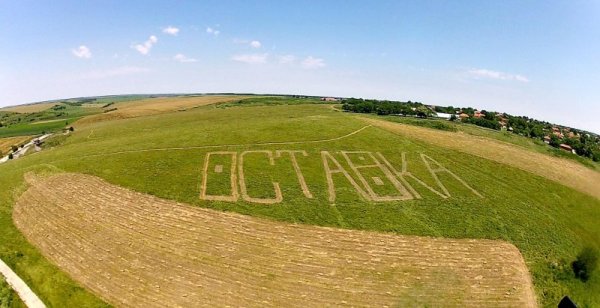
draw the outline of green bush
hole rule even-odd
[[[12,307],[12,306],[14,299],[14,294],[10,287],[6,282],[3,277],[0,276],[0,307]]]
[[[580,253],[577,257],[577,259],[572,263],[572,267],[576,277],[585,283],[588,280],[595,269],[597,265],[598,257],[598,251],[590,247],[585,247]]]

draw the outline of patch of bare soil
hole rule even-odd
[[[290,224],[189,206],[124,189],[92,176],[66,173],[43,178],[28,175],[29,188],[18,200],[13,213],[14,223],[43,254],[84,286],[113,305],[134,307],[195,306],[331,306],[335,305],[360,306],[504,306],[519,307],[536,305],[528,271],[521,255],[514,245],[501,241],[431,238]]]
[[[540,153],[533,152],[514,145],[482,137],[442,131],[419,127],[370,118],[360,117],[365,121],[374,126],[387,130],[391,132],[438,146],[449,148],[515,167],[523,170],[549,179],[600,199],[600,172],[592,170],[576,162],[567,159],[555,157]]]

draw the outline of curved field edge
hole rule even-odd
[[[18,200],[13,216],[16,225],[45,255],[82,284],[115,305],[139,306],[245,305],[278,306],[291,303],[295,306],[352,305],[405,305],[417,300],[420,304],[429,305],[453,304],[471,306],[499,305],[529,307],[536,306],[530,277],[522,257],[514,245],[502,241],[431,238],[288,224],[236,214],[189,206],[124,189],[92,176],[66,173],[40,179],[28,173],[27,180],[32,184]]]
[[[513,211],[516,219],[497,220],[503,215],[493,206],[485,213],[470,213],[460,216],[461,220],[474,221],[473,214],[486,215],[489,225],[463,224],[456,220],[460,228],[439,228],[429,216],[438,211],[447,217],[455,214],[448,212],[449,207],[457,207],[453,211],[480,207],[468,202],[465,207],[455,202],[440,202],[433,208],[423,204],[404,204],[399,207],[384,207],[362,204],[356,209],[337,207],[315,208],[294,203],[289,206],[263,207],[221,203],[202,203],[197,200],[197,191],[187,189],[199,183],[199,171],[203,152],[183,151],[166,161],[164,155],[150,155],[142,160],[132,153],[112,158],[74,159],[81,152],[98,152],[135,147],[140,148],[147,147],[150,139],[139,138],[146,134],[166,131],[172,121],[189,112],[161,116],[142,117],[130,120],[104,122],[76,131],[62,147],[33,155],[12,163],[14,170],[1,167],[0,188],[1,228],[18,233],[10,220],[2,212],[10,213],[12,202],[5,202],[4,196],[10,195],[5,190],[20,185],[23,171],[44,168],[44,162],[50,162],[68,171],[93,174],[119,185],[165,198],[228,211],[232,211],[286,221],[358,229],[387,231],[403,234],[421,234],[434,236],[489,238],[502,238],[515,244],[523,253],[533,275],[541,304],[552,306],[566,293],[592,306],[600,300],[596,297],[599,281],[594,280],[584,284],[573,279],[563,261],[570,262],[587,240],[597,244],[598,232],[594,218],[599,216],[593,210],[599,203],[573,190],[510,167],[494,163],[489,166],[482,159],[442,148],[433,152],[436,156],[446,155],[462,174],[478,170],[491,173],[501,170],[500,175],[491,174],[485,181],[502,180],[498,188],[513,187],[518,199],[494,200],[501,209],[511,203],[515,204]],[[244,123],[243,128],[263,140],[279,140],[277,134],[288,129],[269,122],[268,118],[286,117],[284,122],[300,120],[305,123],[309,120],[324,119],[331,115],[344,116],[341,112],[322,114],[309,105],[291,108],[260,108],[256,113],[250,108],[230,109],[233,118]],[[323,133],[340,136],[364,126],[365,123],[344,117],[342,122],[315,128]],[[32,247],[21,238],[6,236],[6,243],[0,240],[0,254],[3,246],[13,246],[15,254],[20,251],[18,247]],[[364,214],[374,210],[400,216],[407,220],[398,225],[391,219]],[[223,126],[222,131],[232,132],[218,117],[205,118],[195,111],[190,111],[190,116],[206,122],[217,121],[214,125]],[[177,129],[178,135],[162,135],[160,139],[181,145],[181,136],[190,137]],[[370,128],[355,137],[379,138],[383,130]],[[139,181],[152,178],[157,174],[164,175],[163,180],[171,185],[154,185],[161,180]],[[56,293],[69,294],[70,285],[56,285]],[[400,147],[406,143],[396,139],[382,138],[382,143],[398,143]],[[547,204],[547,213],[530,212],[542,204]],[[364,217],[351,221],[347,210],[351,210]],[[532,234],[515,226],[532,224]],[[411,220],[422,221],[425,228],[410,229],[415,223]],[[327,219],[329,215],[337,215],[342,211],[344,220]],[[547,223],[542,231],[535,228],[537,221]],[[225,136],[209,130],[218,137],[237,138],[241,136]],[[298,112],[298,108],[311,109],[306,115]],[[298,141],[318,138],[295,136]],[[38,262],[47,266],[47,259],[39,258]],[[108,136],[117,136],[115,141],[107,142]],[[276,127],[276,133],[264,134]],[[254,118],[254,122],[248,123],[246,118]],[[131,126],[140,126],[138,133]],[[552,230],[552,234],[539,233]],[[338,133],[330,133],[339,127]],[[535,191],[547,191],[541,195]],[[203,131],[205,127],[194,128]],[[127,143],[134,141],[133,147]]]
[[[40,253],[39,249],[29,243],[14,225],[12,218],[12,207],[18,196],[26,190],[26,184],[23,179],[23,170],[9,170],[5,168],[0,179],[0,258],[17,273],[48,307],[110,307],[106,303],[88,291],[72,279],[55,265],[50,262]],[[49,168],[45,166],[39,166],[26,169],[35,170],[41,174],[56,172],[56,168]]]

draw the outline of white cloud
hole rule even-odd
[[[151,70],[142,67],[128,66],[122,66],[124,67],[119,67],[111,69],[103,70],[98,70],[92,71],[85,73],[81,76],[84,79],[101,79],[119,76],[136,74],[148,72]]]
[[[260,41],[254,40],[249,43],[249,45],[253,48],[260,48],[262,45]]]
[[[526,83],[530,81],[527,77],[521,75],[502,72],[484,69],[471,69],[467,71],[472,77],[477,78],[483,78],[500,80],[504,80],[517,81]]]
[[[92,57],[92,55],[91,51],[87,46],[83,45],[82,45],[77,48],[72,50],[73,55],[79,58],[88,59]]]
[[[206,29],[206,33],[211,34],[215,36],[218,36],[220,33],[220,31],[212,28],[211,27],[207,27]]]
[[[262,54],[253,54],[233,55],[232,60],[245,63],[252,64],[261,64],[266,63],[268,55],[269,54],[266,53]]]
[[[174,61],[175,60],[182,63],[187,63],[196,62],[199,60],[192,58],[190,58],[182,54],[178,54],[173,57]]]
[[[302,67],[309,69],[315,69],[323,67],[326,65],[324,59],[319,58],[315,58],[311,56],[310,56],[306,58],[301,62]]]
[[[148,40],[147,40],[142,44],[138,44],[132,47],[135,49],[143,55],[147,55],[150,51],[154,44],[155,45],[157,43],[158,39],[156,36],[152,35],[153,36],[150,36]]]
[[[296,57],[293,55],[283,55],[278,57],[279,59],[279,63],[282,64],[290,64],[295,62],[296,61]]]
[[[175,36],[179,33],[180,29],[172,26],[168,26],[162,30],[163,33]]]

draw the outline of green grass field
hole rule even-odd
[[[600,306],[600,273],[596,273],[586,284],[575,279],[569,264],[585,244],[600,248],[600,200],[522,170],[456,151],[433,146],[410,138],[404,138],[376,127],[368,127],[355,116],[335,110],[329,105],[286,103],[270,98],[254,103],[199,107],[186,111],[143,117],[94,123],[80,127],[71,135],[55,142],[55,147],[0,166],[0,255],[32,288],[49,306],[105,306],[103,302],[79,286],[42,256],[37,249],[29,244],[13,225],[10,213],[15,199],[24,189],[23,173],[30,171],[66,171],[96,175],[110,182],[141,192],[194,205],[283,221],[335,227],[440,237],[502,239],[515,244],[523,254],[533,278],[539,303],[544,306],[555,306],[563,295],[568,295],[583,307]],[[452,196],[444,199],[413,180],[407,180],[423,198],[403,201],[375,202],[365,200],[341,174],[332,175],[337,199],[331,203],[321,154],[325,150],[359,181],[340,151],[357,151],[380,152],[396,169],[401,169],[403,151],[410,172],[430,187],[440,189],[419,154],[424,153],[454,173],[484,197],[479,197],[447,173],[440,173],[439,178]],[[297,160],[313,198],[309,198],[303,193],[289,156],[285,153],[270,166],[264,153],[250,153],[243,158],[248,195],[257,198],[275,197],[272,181],[280,184],[284,202],[269,205],[244,202],[205,201],[200,199],[204,160],[207,152],[228,151],[238,153],[254,150],[291,150],[306,151],[307,157],[297,153]],[[225,157],[216,157],[208,169],[210,181],[206,187],[209,194],[225,194],[229,192],[228,167],[231,162]],[[370,184],[379,195],[394,193],[387,183],[382,186]],[[364,169],[365,178],[384,177],[375,170]],[[364,154],[350,154],[357,165]],[[224,165],[223,172],[217,172],[216,165]],[[362,128],[357,134],[341,138]]]
[[[13,291],[3,277],[0,277],[0,308],[26,307],[15,292]]]

